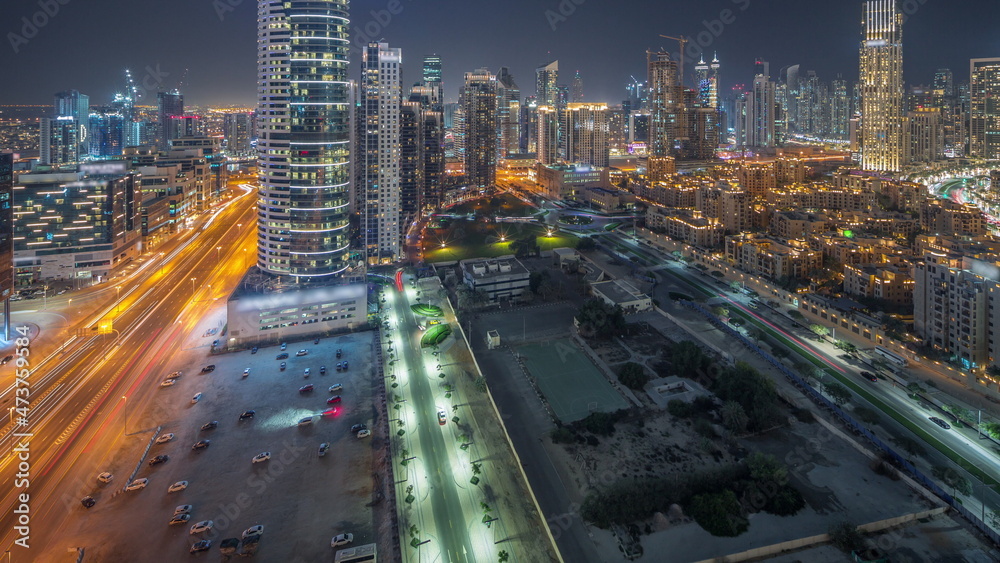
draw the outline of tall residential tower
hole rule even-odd
[[[865,170],[884,172],[899,172],[905,163],[904,150],[904,97],[902,37],[903,15],[895,0],[866,0],[863,13],[863,39],[860,51],[861,135],[861,167]]]

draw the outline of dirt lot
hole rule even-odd
[[[333,559],[330,537],[341,532],[353,532],[355,545],[375,542],[376,538],[372,507],[372,451],[383,446],[372,438],[358,439],[349,430],[353,424],[373,422],[371,332],[288,345],[287,371],[279,371],[278,346],[207,358],[203,352],[189,351],[173,368],[185,373],[174,386],[157,390],[155,404],[145,413],[130,413],[129,436],[105,469],[115,474],[114,483],[99,493],[97,506],[68,520],[69,526],[43,560],[65,560],[65,545],[87,545],[87,560],[105,563],[186,560],[191,543],[201,538],[214,540],[208,556],[215,560],[220,539],[238,536],[251,525],[265,525],[258,555],[260,561],[310,562]],[[173,441],[150,448],[136,477],[149,477],[149,486],[137,492],[120,492],[158,425],[162,434],[175,433]],[[175,505],[194,505],[189,525],[168,526]],[[189,534],[190,522],[214,520],[214,530],[197,536]],[[328,405],[328,386],[343,383],[342,404]],[[340,347],[351,367],[345,372],[337,372],[335,351]],[[167,487],[178,480],[190,481],[186,490],[168,494]],[[151,468],[144,462],[159,454],[170,455],[167,462]],[[202,438],[212,441],[207,449],[193,452],[190,446]],[[268,450],[271,460],[253,465],[250,458]],[[238,421],[239,414],[251,408],[257,412],[252,420]],[[321,441],[332,445],[324,458],[316,455]],[[217,429],[202,431],[199,427],[210,421],[218,421]],[[297,389],[311,382],[316,390],[302,395]],[[211,374],[198,373],[209,362],[218,366]],[[298,427],[298,420],[312,415],[312,424]],[[296,357],[297,349],[309,349],[305,357]],[[197,392],[203,396],[196,405],[190,400]],[[240,376],[248,366],[252,373],[245,379]],[[325,376],[318,373],[321,365],[328,367]],[[304,378],[304,368],[311,368],[310,378]]]

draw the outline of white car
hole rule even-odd
[[[171,485],[168,489],[168,493],[172,493],[182,491],[186,489],[188,485],[188,481],[179,481]]]
[[[200,393],[195,394],[191,400],[191,404],[197,404],[200,400],[202,398],[203,394],[199,392]]]
[[[253,457],[252,463],[260,463],[269,460],[271,456],[270,452],[263,452]]]
[[[105,484],[110,483],[113,479],[113,474],[109,472],[103,472],[98,475],[97,480],[101,483]]]
[[[204,532],[209,531],[213,528],[214,524],[213,520],[207,520],[196,523],[192,526],[190,530],[190,534],[192,535]]]
[[[341,392],[343,388],[342,384],[338,383],[331,386],[330,386],[328,391],[331,393],[336,393]]]
[[[182,377],[183,373],[183,372],[179,371],[175,371],[167,375],[164,379],[178,379]]]
[[[176,380],[172,379],[169,379],[165,380],[160,383],[160,387],[163,388],[167,387],[172,386],[176,383]]]
[[[163,444],[169,442],[176,436],[172,433],[168,433],[160,436],[156,439],[156,444]]]
[[[299,357],[305,356],[309,353],[307,349],[302,349],[297,352],[296,351],[296,356]]]
[[[263,529],[264,529],[263,525],[256,525],[249,528],[242,533],[242,538],[245,539],[252,536],[258,536],[263,534]]]
[[[135,491],[140,490],[146,487],[148,483],[148,478],[141,478],[132,481],[125,489],[127,491]]]
[[[310,417],[305,417],[299,420],[297,424],[299,426],[306,426],[312,424],[313,420],[313,416],[308,416]]]
[[[447,421],[447,414],[444,408],[437,408],[437,415],[438,421],[440,425],[445,425]]]
[[[371,433],[369,429],[364,429],[359,431],[358,430],[357,437],[359,439],[368,437],[372,434]]]
[[[247,377],[250,373],[250,368],[246,368],[243,372],[243,377]]]
[[[190,514],[193,509],[193,505],[187,504],[185,505],[180,505],[175,508],[174,515]]]
[[[331,547],[337,547],[348,544],[352,542],[354,538],[352,533],[345,533],[333,537],[331,541]]]

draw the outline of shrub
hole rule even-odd
[[[748,522],[742,515],[740,505],[734,493],[728,490],[724,492],[699,495],[692,498],[688,512],[700,526],[714,536],[721,537],[734,537],[740,535],[748,529]]]
[[[569,428],[563,427],[559,427],[551,431],[550,437],[555,444],[567,444],[572,443],[576,440],[576,436]]]
[[[689,403],[675,399],[668,402],[667,408],[669,413],[676,418],[685,418],[690,417],[693,413],[693,408]]]

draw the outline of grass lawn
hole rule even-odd
[[[578,238],[568,233],[556,232],[552,237],[546,236],[547,230],[540,225],[532,224],[491,224],[484,230],[463,229],[464,233],[460,237],[455,233],[455,229],[429,231],[424,243],[424,260],[429,263],[466,260],[472,258],[490,258],[513,254],[510,248],[512,242],[518,238],[530,235],[536,236],[540,249],[546,251],[563,247],[575,248]],[[502,236],[507,238],[506,242],[493,242]]]
[[[502,194],[465,202],[447,209],[447,213],[459,215],[466,215],[478,212],[490,216],[517,217],[528,217],[538,212],[537,208],[532,207],[510,194]]]

